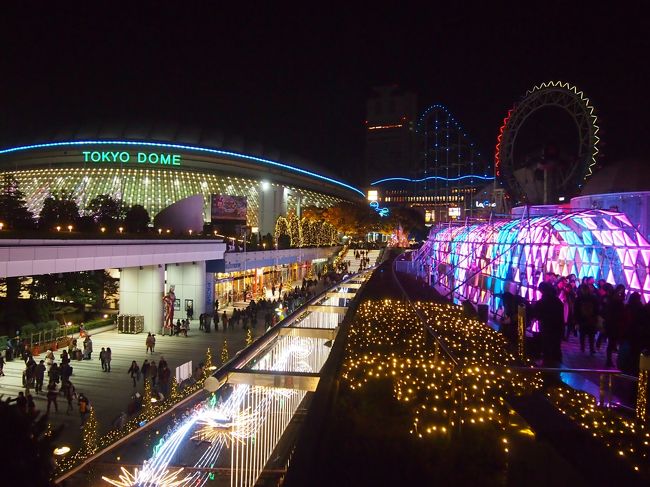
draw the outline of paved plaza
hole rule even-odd
[[[156,334],[155,354],[147,354],[145,343],[147,333],[131,334],[120,334],[116,329],[92,334],[93,346],[92,360],[72,361],[73,373],[71,380],[75,387],[77,394],[82,393],[86,395],[95,409],[100,427],[100,434],[109,430],[112,424],[127,407],[135,392],[143,393],[144,384],[141,379],[135,388],[127,371],[134,359],[140,367],[145,359],[157,362],[164,356],[173,374],[176,367],[191,360],[193,369],[205,359],[207,347],[211,348],[214,365],[221,365],[221,352],[226,339],[230,357],[245,347],[246,333],[241,326],[224,332],[222,328],[215,332],[213,325],[210,333],[199,331],[199,320],[193,320],[187,337]],[[50,414],[50,422],[53,427],[65,425],[56,443],[62,445],[78,446],[81,438],[80,419],[76,400],[73,413],[66,414],[67,402],[60,394],[58,400],[58,413],[52,410]],[[19,359],[6,363],[4,368],[5,376],[0,378],[0,394],[4,397],[15,397],[25,389],[22,385],[23,361]],[[99,356],[102,347],[110,347],[112,351],[111,373],[103,372]],[[32,391],[37,410],[45,412],[47,405],[45,392],[37,394]],[[258,313],[258,321],[252,332],[254,339],[264,334],[264,313]],[[248,304],[242,302],[219,310],[221,314],[225,308],[229,317],[235,307],[243,310]],[[54,353],[58,364],[63,350]],[[37,362],[45,358],[43,353],[34,357]],[[323,287],[319,285],[316,292],[322,291]]]

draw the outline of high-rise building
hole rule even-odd
[[[415,94],[402,90],[395,85],[373,88],[373,95],[367,100],[366,132],[365,173],[367,182],[377,180],[382,178],[413,173],[416,167],[417,153],[415,134],[415,122],[417,115],[417,98]]]
[[[492,165],[484,159],[459,122],[454,118],[446,107],[440,104],[435,104],[426,109],[419,118],[412,133],[413,163],[408,170],[394,171],[391,176],[378,177],[370,181],[370,185],[377,195],[377,201],[388,206],[406,206],[420,210],[424,215],[426,223],[431,223],[472,217],[481,217],[494,211],[498,205],[493,189],[494,175]]]

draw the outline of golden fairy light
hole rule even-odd
[[[232,442],[244,443],[245,439],[253,435],[257,430],[262,419],[264,405],[257,405],[261,406],[254,410],[250,408],[242,411],[224,415],[213,414],[212,416],[208,415],[203,416],[197,424],[198,428],[191,439],[212,443],[222,441],[229,449]],[[214,414],[219,410],[213,410]]]
[[[154,485],[158,487],[177,487],[186,484],[192,476],[188,475],[179,479],[179,475],[183,472],[183,467],[173,472],[166,470],[158,474],[152,472],[148,472],[146,468],[142,469],[135,468],[133,473],[121,466],[121,474],[118,475],[118,480],[112,479],[102,476],[103,480],[116,487],[135,487],[141,485]]]

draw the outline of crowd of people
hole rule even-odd
[[[26,391],[19,391],[18,396],[10,400],[15,401],[18,410],[35,418],[39,414],[32,392],[37,395],[43,395],[47,402],[45,414],[59,413],[59,398],[62,397],[67,403],[66,411],[67,416],[75,410],[74,402],[77,402],[82,426],[84,423],[90,410],[90,401],[84,394],[78,393],[71,379],[73,372],[72,360],[83,359],[82,354],[77,354],[77,340],[73,339],[68,348],[63,350],[58,361],[53,350],[48,350],[45,354],[45,358],[37,362],[29,351],[24,356],[25,368],[22,375],[22,384]],[[110,360],[111,352],[109,347],[107,350],[102,349],[102,366],[106,371],[110,371]],[[84,347],[92,349],[91,337],[87,334]],[[90,352],[87,359],[90,359]]]
[[[338,277],[330,275],[323,276],[319,274],[317,279],[303,279],[301,285],[282,291],[281,286],[277,287],[277,299],[275,284],[271,290],[271,298],[251,299],[244,308],[234,308],[230,314],[225,310],[219,312],[217,305],[213,313],[204,313],[199,316],[199,331],[210,332],[213,325],[216,332],[221,328],[223,332],[240,328],[244,330],[255,329],[258,325],[260,318],[264,317],[264,329],[274,326],[281,318],[291,313],[314,296],[318,290],[320,284],[327,285]]]
[[[85,330],[81,330],[79,337],[71,339],[68,347],[57,354],[49,349],[38,363],[27,348],[20,352],[26,365],[23,374],[23,386],[25,390],[11,400],[16,402],[18,409],[35,417],[38,413],[34,397],[40,394],[47,402],[45,414],[57,414],[59,410],[59,400],[63,399],[67,405],[65,413],[69,414],[74,411],[76,402],[82,427],[91,409],[90,401],[86,395],[77,392],[72,382],[74,360],[93,360],[93,339]],[[317,279],[303,279],[301,285],[292,288],[273,286],[271,297],[257,300],[251,299],[244,308],[235,308],[230,314],[225,310],[219,312],[217,304],[214,314],[205,312],[199,316],[199,330],[209,333],[212,322],[218,331],[220,323],[224,332],[230,330],[256,328],[263,323],[264,329],[271,327],[314,297],[317,293],[342,278],[342,273],[331,272],[325,275],[318,274]],[[134,393],[127,407],[127,416],[136,413],[142,406],[142,395],[136,390],[150,380],[153,395],[161,400],[169,395],[172,372],[162,355],[157,362],[148,358],[139,363],[134,359],[126,372],[134,388]],[[113,353],[110,347],[102,347],[98,357],[102,372],[110,373]],[[187,336],[191,320],[177,320],[173,335]],[[156,336],[148,332],[145,342],[145,354],[155,354]],[[194,372],[194,378],[202,375],[201,363]],[[3,373],[4,359],[0,359],[0,377]]]
[[[615,286],[601,279],[596,283],[594,277],[584,277],[580,282],[575,275],[561,276],[548,272],[539,287],[542,297],[532,305],[507,291],[503,296],[503,314],[501,318],[502,331],[511,339],[516,339],[516,327],[519,305],[526,306],[527,325],[532,327],[537,321],[544,363],[551,366],[559,365],[561,361],[561,342],[575,339],[579,340],[581,352],[594,355],[601,347],[606,346],[606,356],[605,367],[616,367],[625,373],[636,375],[638,371],[639,356],[645,350],[650,348],[650,303],[644,305],[638,291],[627,295],[625,286],[620,284]]]

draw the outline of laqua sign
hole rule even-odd
[[[132,153],[124,151],[83,151],[82,153],[84,162],[103,163],[135,163],[151,165],[166,165],[181,166],[181,155],[177,154],[150,152],[142,152]]]

